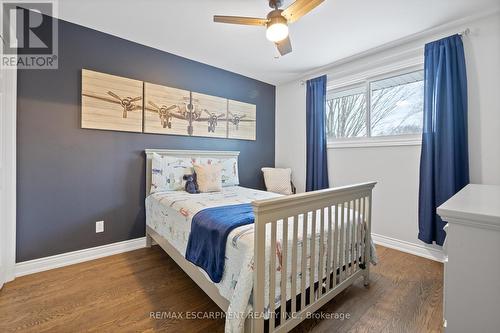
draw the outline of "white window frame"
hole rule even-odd
[[[376,147],[407,146],[420,146],[422,141],[421,134],[408,134],[371,137],[371,93],[370,84],[371,82],[385,79],[409,73],[424,70],[423,63],[419,61],[417,64],[398,67],[384,70],[382,69],[373,71],[350,77],[327,84],[327,93],[345,90],[353,87],[365,85],[366,102],[366,117],[367,127],[366,131],[367,135],[363,137],[338,138],[327,141],[327,148],[332,149],[353,148]]]

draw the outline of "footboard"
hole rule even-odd
[[[368,280],[369,270],[371,211],[372,190],[376,183],[372,182],[259,201],[253,203],[255,215],[254,270],[253,309],[252,330],[256,333],[263,333],[265,325],[269,325],[269,332],[287,332],[305,319],[308,314],[314,312],[361,276]]]

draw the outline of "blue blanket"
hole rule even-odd
[[[223,275],[226,246],[228,235],[234,229],[243,225],[254,223],[254,214],[251,204],[239,204],[235,205],[208,208],[200,211],[192,217],[192,221],[191,232],[189,238],[185,257],[189,261],[205,270],[213,282],[217,283],[221,281]]]

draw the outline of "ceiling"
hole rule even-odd
[[[429,29],[463,17],[498,8],[499,0],[379,0],[375,1],[361,0],[328,0],[290,27],[290,34],[294,51],[278,59],[274,45],[265,39],[265,27],[245,26],[212,23],[213,14],[264,17],[269,10],[266,0],[77,0],[59,0],[59,18],[194,60],[238,73],[273,84],[280,84],[296,78],[319,67],[409,35]],[[291,4],[292,0],[285,0],[285,5]]]

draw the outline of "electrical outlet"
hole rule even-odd
[[[96,233],[99,233],[104,232],[104,221],[97,221],[96,224]]]

